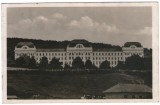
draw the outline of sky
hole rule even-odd
[[[12,37],[25,38],[34,39],[51,40],[64,41],[62,40],[85,39],[91,42],[97,42],[123,46],[125,42],[140,42],[144,47],[148,48],[152,48],[152,7],[27,7],[11,8],[11,7],[7,9],[7,37]]]

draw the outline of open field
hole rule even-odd
[[[151,88],[152,81],[151,72],[139,73],[135,73],[130,72],[126,73],[114,72],[78,72],[80,73],[74,72],[66,72],[68,73],[62,72],[55,72],[35,71],[9,71],[8,70],[7,75],[8,95],[12,94],[16,95],[20,98],[29,99],[33,98],[33,95],[38,94],[39,96],[38,98],[46,99],[44,98],[53,99],[80,99],[84,94],[88,94],[101,95],[103,91],[117,84],[118,83],[141,83],[144,81],[145,84],[150,86]]]

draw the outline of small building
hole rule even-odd
[[[149,86],[142,84],[118,84],[108,89],[103,92],[105,97],[103,98],[108,99],[151,99],[152,97],[152,90]]]

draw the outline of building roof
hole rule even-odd
[[[142,47],[142,45],[138,42],[126,42],[124,45],[124,47],[130,47],[131,45],[135,45],[137,47]]]
[[[84,47],[91,47],[90,43],[86,40],[82,39],[75,39],[73,40],[69,43],[68,47],[75,47],[77,43],[78,44],[83,44]]]
[[[111,49],[107,48],[109,49],[93,49],[93,51],[107,51],[111,52],[114,51],[122,51],[122,49],[118,49],[112,48],[113,49],[109,48]]]
[[[149,86],[142,84],[118,84],[104,91],[103,93],[107,93],[122,92],[143,92],[141,93],[146,92],[147,92],[151,93],[152,91],[152,90]]]
[[[57,51],[58,52],[67,51],[64,49],[36,49],[37,52],[56,52]]]
[[[19,42],[16,46],[17,48],[21,48],[23,46],[27,46],[31,48],[34,48],[35,47],[33,43],[31,42]]]

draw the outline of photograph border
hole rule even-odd
[[[78,102],[83,103],[102,103],[111,102],[115,103],[128,102],[158,102],[159,100],[159,64],[158,60],[159,54],[158,33],[159,35],[158,30],[159,29],[158,22],[158,3],[156,2],[151,2],[129,3],[122,2],[120,3],[110,3],[104,2],[106,3],[34,3],[10,4],[2,4],[2,20],[1,24],[2,28],[2,69],[2,86],[3,98],[3,103],[71,103],[69,102],[76,103]],[[63,100],[65,99],[42,100],[19,100],[21,99],[15,100],[7,100],[7,57],[7,43],[6,45],[7,41],[7,8],[10,7],[101,7],[99,6],[104,7],[129,7],[133,6],[131,7],[137,6],[135,7],[141,6],[139,7],[147,6],[151,6],[152,8],[152,47],[153,51],[152,56],[153,56],[152,61],[152,67],[153,65],[152,72],[152,83],[153,99],[108,99],[90,100],[72,99]]]

